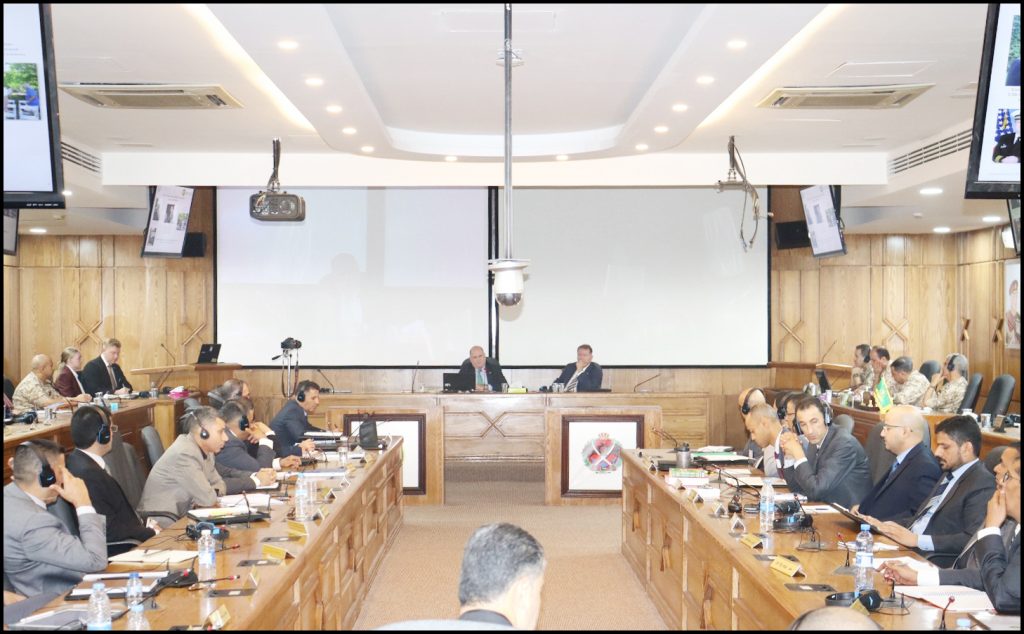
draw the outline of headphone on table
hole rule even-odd
[[[860,593],[859,596],[853,592],[844,592],[831,594],[826,596],[825,601],[826,606],[845,607],[851,607],[855,601],[859,601],[864,608],[871,612],[877,611],[882,606],[882,598],[877,590],[869,590]]]
[[[55,473],[47,460],[31,441],[25,441],[19,445],[25,447],[34,453],[40,461],[42,465],[38,478],[40,486],[47,488],[57,483],[57,479]]]
[[[764,392],[759,388],[751,388],[747,393],[744,399],[740,409],[741,413],[745,416],[749,414],[751,409],[749,404],[749,400],[751,396],[755,391],[760,392],[764,399]]]
[[[211,535],[215,540],[223,542],[229,538],[230,532],[226,529],[220,528],[210,522],[203,521],[193,524],[188,524],[185,529],[186,536],[191,539],[195,540],[201,536],[202,530],[207,529],[211,531]]]

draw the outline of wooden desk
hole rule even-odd
[[[130,369],[128,373],[134,375],[141,375],[146,377],[146,387],[140,389],[148,389],[149,383],[157,383],[158,388],[162,385],[184,385],[188,387],[194,387],[204,395],[210,391],[220,386],[227,380],[233,377],[236,370],[242,369],[241,364],[227,363],[197,363],[147,368]]]
[[[828,583],[841,592],[853,590],[853,576],[835,576],[831,573],[845,561],[845,553],[837,550],[817,552],[795,550],[801,538],[799,533],[770,533],[763,549],[751,550],[730,534],[730,519],[710,517],[711,503],[698,504],[686,499],[682,492],[666,485],[662,475],[649,472],[645,460],[652,456],[668,457],[668,452],[644,452],[644,461],[633,451],[626,452],[622,505],[622,552],[670,629],[718,629],[785,630],[799,614],[824,606],[824,592],[794,592],[784,587],[795,580],[769,568],[770,562],[757,560],[757,554],[796,554],[807,576],[796,578],[799,583]],[[935,629],[942,610],[918,600],[906,616],[871,615],[884,629]],[[854,540],[857,533],[850,521],[837,514],[814,515],[814,523],[827,547],[835,548],[837,531],[847,540]],[[743,516],[748,531],[757,531],[757,516]],[[885,597],[884,580],[876,573],[875,585]],[[957,614],[947,614],[948,628],[953,628]]]
[[[359,470],[340,498],[325,504],[329,511],[326,519],[306,522],[310,534],[298,541],[280,543],[296,556],[279,565],[256,567],[261,581],[253,596],[232,598],[207,598],[205,590],[191,592],[183,588],[166,588],[156,598],[159,609],[145,612],[153,630],[166,630],[175,625],[198,625],[223,604],[232,615],[226,629],[294,630],[301,629],[352,629],[358,616],[369,585],[402,523],[403,505],[401,478],[401,442],[397,441],[385,452],[368,452],[379,458]],[[237,566],[244,559],[261,559],[263,537],[287,535],[285,516],[292,505],[290,501],[286,505],[272,507],[271,520],[254,523],[250,529],[242,525],[230,525],[231,536],[226,543],[239,549],[217,552],[217,577],[239,574],[245,579],[251,568]],[[181,534],[189,520],[183,519],[139,547],[196,550],[195,542],[173,542],[174,536]],[[246,581],[218,582],[218,590],[251,587]],[[108,572],[121,572],[141,567],[111,565]],[[115,630],[127,627],[127,617],[114,622]],[[52,609],[65,604],[56,599],[43,609]],[[123,605],[122,601],[114,600],[114,606]]]

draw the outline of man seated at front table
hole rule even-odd
[[[858,389],[869,389],[873,387],[875,375],[870,356],[871,346],[867,344],[860,344],[856,346],[851,372],[850,388],[855,390]]]
[[[782,477],[785,464],[784,454],[780,446],[780,439],[783,432],[787,429],[778,418],[778,411],[765,403],[762,403],[754,406],[743,420],[753,442],[763,450],[764,459],[762,468],[766,476],[773,477]]]
[[[57,404],[63,404],[68,401],[59,394],[52,384],[51,379],[53,368],[52,361],[46,354],[39,354],[32,358],[30,371],[15,389],[12,401],[14,413],[17,414],[43,408]],[[81,402],[87,402],[91,400],[87,394],[81,394],[69,400]]]
[[[748,416],[754,406],[767,403],[766,398],[763,392],[760,388],[752,387],[739,392],[737,405],[741,415],[741,419],[745,424]],[[762,467],[763,455],[763,449],[753,440],[748,431],[748,440],[743,452],[748,456],[748,463],[757,468]]]
[[[873,391],[880,381],[884,380],[887,389],[890,395],[893,393],[895,383],[890,366],[890,353],[885,347],[879,346],[873,346],[869,354],[873,375],[871,387]]]
[[[933,377],[930,385],[922,397],[920,405],[931,408],[933,412],[956,414],[964,399],[968,382],[966,377],[969,370],[967,357],[956,352],[947,357],[940,372]]]
[[[277,453],[279,457],[292,455],[301,457],[304,452],[311,452],[316,448],[313,439],[303,436],[307,432],[315,432],[324,431],[309,423],[308,416],[315,412],[319,404],[319,397],[320,387],[316,382],[306,380],[299,383],[293,398],[289,400],[271,421],[270,427],[277,437]]]
[[[796,434],[790,430],[783,433],[780,443],[785,453],[784,477],[792,491],[806,495],[810,500],[835,503],[848,507],[860,502],[871,489],[871,481],[866,454],[858,441],[847,432],[831,424],[831,415],[826,405],[816,397],[805,397],[796,404],[798,425],[809,443],[806,452]]]
[[[868,516],[864,518],[883,534],[900,544],[914,549],[939,567],[951,565],[984,519],[986,504],[995,489],[995,478],[978,459],[977,452],[981,444],[981,432],[977,423],[969,416],[957,416],[942,421],[935,429],[935,456],[943,473],[924,502],[913,516],[895,521],[881,522]]]
[[[293,455],[277,458],[274,442],[258,428],[254,416],[251,401],[242,397],[228,401],[220,410],[220,416],[226,422],[227,443],[216,456],[216,463],[226,465],[235,469],[252,472],[267,468],[277,470],[298,468],[301,464],[301,457]]]
[[[18,445],[9,463],[13,473],[13,481],[4,487],[4,510],[3,569],[5,578],[19,594],[30,597],[45,593],[63,593],[80,582],[85,574],[103,571],[107,567],[106,519],[94,509],[85,483],[68,472],[64,465],[64,455],[57,444],[47,440],[32,440]],[[72,534],[62,520],[46,511],[47,506],[57,501],[58,495],[75,507],[78,520],[78,536]]]
[[[108,338],[101,343],[101,354],[87,363],[79,377],[87,394],[94,395],[98,393],[111,394],[129,394],[132,390],[132,386],[127,380],[118,362],[122,345],[117,338]]]
[[[912,357],[902,356],[892,362],[891,369],[894,382],[894,389],[891,394],[893,405],[907,404],[916,405],[922,398],[929,387],[929,381],[923,374],[914,369]]]
[[[577,363],[568,363],[554,383],[563,384],[565,392],[591,392],[600,390],[603,378],[602,368],[599,364],[592,362],[593,350],[589,344],[582,344],[577,349]]]
[[[501,391],[502,384],[508,384],[497,361],[486,356],[482,347],[474,346],[470,349],[469,356],[461,365],[458,377],[459,384],[465,388],[472,386],[475,391]]]
[[[885,562],[882,572],[887,579],[901,585],[937,586],[942,585],[963,585],[986,591],[995,609],[1000,612],[1020,613],[1020,502],[1020,442],[1007,446],[995,471],[997,487],[988,504],[983,526],[973,537],[951,568],[929,568],[919,572],[902,563]]]
[[[922,441],[927,430],[927,421],[916,407],[908,405],[897,405],[888,411],[882,424],[881,436],[886,450],[897,456],[887,477],[878,482],[863,500],[851,510],[885,521],[913,516],[925,501],[941,474],[941,470],[930,450]]]

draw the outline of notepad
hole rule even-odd
[[[113,597],[124,597],[126,593],[127,579],[116,579],[112,580],[105,580],[104,583],[108,596]],[[85,587],[77,587],[72,590],[68,596],[69,599],[82,598],[90,596],[92,592],[92,581]],[[159,579],[152,579],[147,582],[143,580],[142,585],[143,594],[152,592],[159,582]]]
[[[920,599],[941,608],[946,606],[950,596],[955,598],[954,603],[948,607],[949,612],[972,612],[984,610],[994,610],[993,606],[987,594],[982,591],[958,585],[922,587],[916,586],[902,586],[896,585],[895,592],[904,594],[909,597]]]
[[[196,557],[198,553],[196,551],[174,550],[152,549],[137,549],[108,558],[111,563],[120,563],[173,564],[179,563],[190,560]]]
[[[282,501],[271,498],[269,494],[263,493],[257,493],[253,494],[248,494],[244,499],[242,495],[228,495],[217,498],[221,507],[231,507],[235,509],[242,510],[246,509],[246,497],[248,500],[248,507],[251,509],[265,509],[268,504],[268,500],[271,505],[284,505]]]

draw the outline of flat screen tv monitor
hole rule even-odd
[[[178,258],[182,257],[194,192],[192,188],[173,186],[159,186],[151,189],[151,201],[141,254],[142,257],[159,257]]]
[[[16,255],[17,251],[18,237],[19,209],[4,208],[3,239],[3,253],[6,255]]]
[[[1008,213],[1010,222],[1010,230],[1013,237],[1015,253],[1019,256],[1021,244],[1021,202],[1020,198],[1016,198],[1007,200]]]
[[[1007,198],[1020,197],[1020,3],[1007,4],[990,4],[987,17],[975,109],[965,193],[965,198]]]
[[[825,257],[843,255],[847,252],[840,215],[840,190],[838,186],[832,187],[820,185],[805,188],[800,191],[807,228],[813,255],[817,257]]]
[[[50,12],[48,4],[5,4],[4,11],[4,208],[65,208],[56,80]]]

